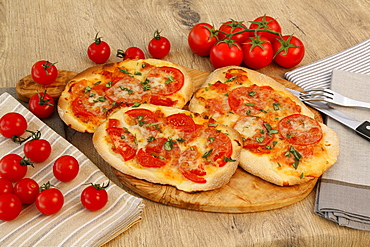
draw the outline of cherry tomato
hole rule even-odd
[[[104,63],[109,59],[111,50],[110,51],[110,46],[104,41],[101,40],[101,37],[98,37],[98,32],[95,37],[95,41],[89,46],[87,51],[88,55],[89,58],[94,62],[99,64]]]
[[[11,112],[6,114],[0,119],[0,132],[3,136],[7,138],[11,138],[14,136],[20,136],[24,134],[28,126],[26,119],[20,114],[15,112]]]
[[[10,193],[0,194],[0,220],[6,221],[10,221],[16,218],[20,213],[22,209],[22,205],[21,200],[15,195]]]
[[[64,201],[64,197],[60,190],[56,188],[52,188],[52,186],[49,182],[45,184],[40,188],[41,191],[36,198],[36,199],[35,203],[38,210],[42,213],[46,215],[51,215],[57,213],[63,207]]]
[[[241,32],[241,33],[234,35],[233,35],[229,38],[233,40],[236,42],[241,45],[248,37],[249,35],[248,31],[240,32],[248,28],[242,23],[244,22],[240,21],[231,20],[222,24],[219,29],[218,38],[220,40],[226,37],[226,35],[232,34],[234,33]]]
[[[55,177],[59,180],[63,182],[68,182],[72,180],[78,175],[79,169],[79,162],[72,156],[68,155],[64,155],[60,157],[54,162],[53,169],[53,173]]]
[[[126,49],[126,51],[121,50],[117,50],[117,57],[119,57],[123,59],[123,60],[130,59],[145,59],[145,55],[143,51],[140,48],[136,47],[130,47]]]
[[[84,189],[81,194],[80,199],[83,206],[87,209],[91,211],[96,211],[102,208],[107,204],[108,200],[108,195],[106,191],[106,189],[109,185],[109,181],[107,185],[101,184],[103,185],[97,184],[92,184]]]
[[[226,41],[221,41],[214,45],[211,50],[210,53],[210,61],[214,68],[218,68],[228,66],[235,65],[233,66],[238,66],[242,63],[243,59],[243,52],[239,44],[238,44],[231,40],[224,40]]]
[[[28,106],[31,112],[35,114],[37,117],[42,118],[46,118],[53,114],[55,107],[55,102],[53,98],[48,94],[45,92],[34,94],[30,99],[28,103]]]
[[[1,158],[0,163],[0,177],[7,179],[12,182],[16,182],[23,178],[26,174],[28,169],[27,166],[29,165],[33,166],[32,162],[31,162],[27,159],[20,156],[16,154],[8,154]]]
[[[38,139],[40,138],[39,131],[36,133],[36,137],[35,137],[29,141],[26,142],[23,149],[25,156],[31,160],[32,161],[38,163],[45,161],[50,155],[52,150],[51,144],[47,140],[43,139]]]
[[[273,59],[273,52],[272,45],[268,39],[264,37],[258,36],[256,37],[252,37],[248,38],[242,46],[243,54],[243,60],[246,66],[253,69],[260,69],[265,67],[271,63]]]
[[[34,81],[39,84],[44,85],[48,85],[54,82],[56,79],[58,75],[58,70],[55,65],[55,63],[49,63],[51,62],[44,60],[43,60],[36,62],[32,67],[31,71],[31,75]]]
[[[169,53],[171,46],[170,41],[166,38],[160,35],[160,32],[157,30],[154,34],[154,38],[151,39],[148,45],[148,50],[152,57],[159,59],[160,59],[164,57]]]
[[[197,23],[191,30],[188,35],[188,42],[189,46],[193,53],[194,53],[200,56],[208,56],[213,45],[218,41],[217,32],[212,25],[211,25],[207,23]]]
[[[13,193],[13,186],[12,182],[7,179],[4,178],[0,178],[0,195],[6,193]]]
[[[282,37],[282,39],[277,39],[273,44],[273,49],[275,54],[274,59],[275,62],[279,65],[286,68],[290,68],[295,66],[299,64],[302,60],[304,56],[305,52],[305,48],[304,45],[301,40],[292,35],[287,35]]]
[[[253,21],[252,21],[250,27],[249,25],[249,29],[253,29],[268,30],[273,31],[277,33],[281,33],[282,31],[280,24],[272,17],[264,15],[257,18]],[[251,32],[250,31],[249,36],[254,36],[259,35],[265,37],[272,43],[276,40],[275,39],[279,37],[279,35],[263,31],[258,31],[256,32]]]
[[[20,199],[23,204],[30,204],[35,202],[36,198],[39,193],[39,187],[38,183],[34,180],[30,178],[24,178],[20,180],[14,185],[14,191],[13,193]]]

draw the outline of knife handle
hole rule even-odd
[[[370,140],[370,123],[369,121],[365,121],[356,128],[356,132],[363,137],[369,140]]]

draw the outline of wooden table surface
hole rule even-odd
[[[159,29],[171,41],[172,47],[170,54],[163,59],[191,68],[208,72],[213,70],[208,58],[200,57],[192,53],[187,44],[187,36],[191,27],[200,22],[207,22],[217,25],[231,19],[248,22],[261,15],[266,14],[277,18],[283,29],[284,34],[294,34],[302,40],[306,46],[306,55],[300,66],[316,61],[357,44],[369,38],[370,28],[370,0],[327,0],[323,1],[317,0],[251,0],[247,1],[233,0],[159,0],[146,1],[128,0],[123,1],[59,0],[0,0],[0,87],[14,87],[19,79],[29,74],[32,64],[38,60],[45,59],[57,63],[58,69],[78,72],[95,64],[88,59],[86,51],[98,30],[104,41],[109,43],[112,49],[111,62],[120,60],[115,56],[116,49],[125,49],[131,46],[142,48],[148,57],[147,45],[155,30]],[[105,246],[363,246],[365,240],[370,238],[370,233],[343,227],[317,216],[313,213],[315,190],[307,198],[293,205],[280,209],[258,213],[238,214],[211,213],[181,209],[144,200],[146,205],[141,222],[109,242]],[[76,145],[91,159],[115,182],[119,183],[108,166],[93,152],[80,143]],[[271,76],[283,77],[284,73],[292,69],[283,69],[273,64],[259,71]],[[66,137],[73,143],[78,143],[76,134],[66,128]]]

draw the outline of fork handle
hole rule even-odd
[[[356,133],[365,138],[369,141],[370,141],[370,123],[369,121],[365,121],[357,127],[355,131],[356,131]]]
[[[365,108],[370,109],[370,103],[361,101],[357,101],[357,100],[350,99],[349,101],[348,99],[348,104],[349,102],[350,106],[354,107]]]

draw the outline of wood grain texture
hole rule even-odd
[[[38,60],[45,59],[56,63],[59,69],[79,72],[94,64],[87,58],[86,51],[97,31],[111,45],[112,51],[109,62],[119,61],[115,54],[116,50],[136,46],[142,48],[148,57],[147,44],[156,29],[162,30],[162,34],[171,40],[171,53],[164,59],[184,66],[210,73],[213,69],[207,57],[200,57],[192,54],[187,44],[187,35],[192,25],[198,22],[206,22],[218,25],[230,19],[250,21],[260,15],[267,14],[278,19],[283,29],[284,34],[295,34],[306,44],[306,55],[299,67],[308,64],[348,48],[369,38],[370,28],[370,2],[366,0],[354,0],[350,2],[346,0],[250,0],[246,1],[234,0],[157,0],[145,1],[127,0],[123,1],[93,0],[0,0],[0,87],[14,87],[19,80],[29,74],[32,64]],[[290,206],[264,212],[240,214],[214,213],[189,210],[168,206],[147,200],[142,221],[105,245],[110,247],[127,246],[300,246],[364,246],[364,242],[370,238],[370,233],[341,227],[314,214],[315,191],[304,199]],[[74,132],[60,123],[49,123],[91,159],[114,182],[130,191],[120,183],[110,167],[91,149],[91,135]],[[272,64],[258,71],[282,79],[285,72],[293,69],[284,69]]]

